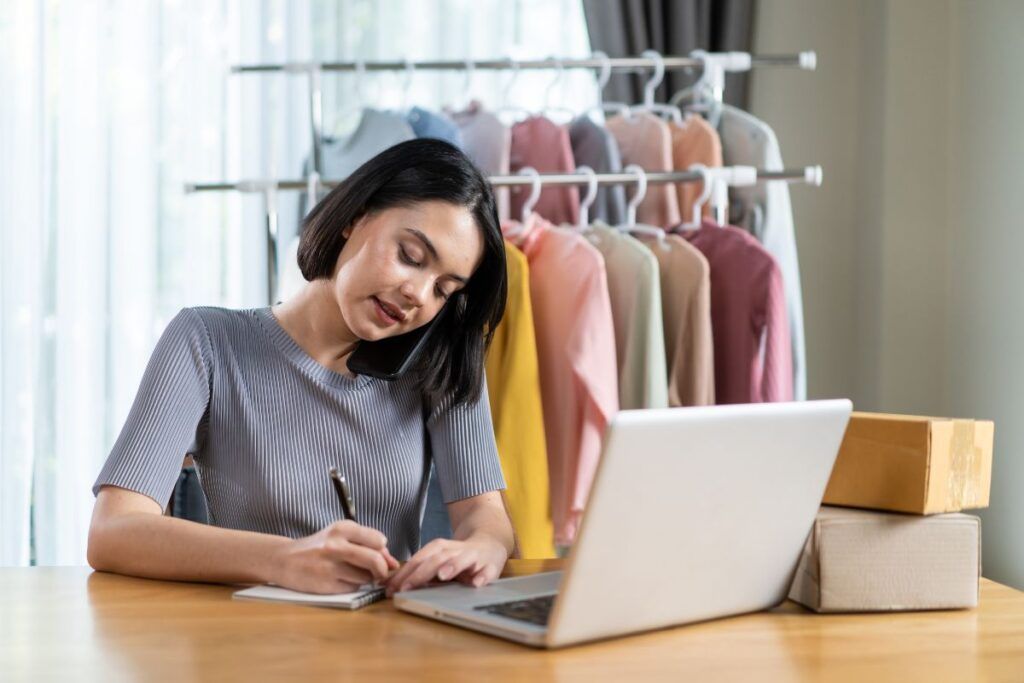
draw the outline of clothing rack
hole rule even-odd
[[[307,179],[262,179],[212,183],[186,183],[185,192],[234,191],[263,194],[266,220],[268,301],[273,303],[278,293],[277,271],[279,244],[276,192],[283,191],[308,190],[313,197],[318,187],[334,187],[342,181],[320,179],[323,118],[321,77],[324,72],[355,72],[359,78],[364,72],[405,71],[409,77],[417,70],[444,71],[466,71],[468,86],[474,70],[543,70],[586,69],[599,70],[598,88],[602,91],[613,71],[624,73],[653,72],[645,87],[645,104],[652,104],[654,90],[661,81],[666,70],[701,70],[699,82],[714,101],[721,103],[725,72],[745,72],[755,67],[788,67],[809,70],[816,70],[816,52],[806,51],[793,54],[754,55],[744,52],[710,52],[696,50],[685,56],[661,54],[648,49],[641,56],[612,58],[601,52],[594,52],[590,57],[566,59],[554,57],[518,61],[512,58],[481,60],[426,60],[317,62],[313,61],[233,65],[229,72],[233,74],[254,74],[280,73],[305,75],[309,80],[311,151],[311,171]],[[596,185],[651,183],[684,183],[705,181],[707,176],[697,171],[645,172],[643,181],[634,173],[510,175],[489,177],[494,187],[511,187],[541,185],[589,185],[596,176]],[[816,185],[821,184],[821,166],[810,166],[778,171],[746,168],[747,175],[756,174],[754,182],[765,180],[800,182]],[[728,181],[719,178],[714,184],[724,187]]]
[[[309,189],[309,181],[301,179],[254,179],[235,182],[203,183],[186,183],[185,188],[186,193],[235,191],[245,193],[259,193],[263,195],[266,223],[268,300],[271,304],[276,300],[278,285],[278,217],[276,195],[277,191],[301,191]],[[487,178],[492,186],[498,187],[587,185],[593,183],[599,186],[621,184],[636,184],[641,182],[638,174],[626,172],[616,173],[572,174],[568,173],[524,175],[492,175]],[[766,181],[780,181],[802,183],[818,186],[822,183],[822,166],[807,166],[776,171],[743,167],[750,172],[755,182]],[[645,184],[704,182],[706,176],[699,171],[645,172]],[[344,181],[340,179],[317,179],[316,185],[333,188]]]
[[[354,72],[359,76],[366,72],[405,71],[409,78],[417,70],[444,71],[466,71],[468,85],[474,70],[531,70],[600,69],[599,87],[602,91],[612,72],[629,73],[653,71],[653,76],[645,87],[645,100],[652,100],[654,88],[661,82],[665,70],[702,70],[701,82],[705,84],[715,101],[722,101],[725,72],[747,72],[754,67],[792,67],[804,70],[816,70],[816,52],[807,51],[791,54],[755,56],[745,52],[711,52],[696,50],[685,56],[673,55],[665,56],[653,50],[647,50],[641,56],[612,58],[599,51],[586,58],[565,59],[556,57],[521,61],[510,58],[483,60],[366,61],[362,60],[339,62],[296,61],[280,63],[237,65],[230,67],[233,74],[255,73],[260,74],[272,73],[305,74],[309,80],[310,124],[312,149],[311,160],[312,171],[318,174],[322,172],[321,151],[323,133],[322,72]]]

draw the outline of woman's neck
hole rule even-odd
[[[272,307],[276,319],[281,326],[306,353],[323,366],[343,374],[351,374],[344,363],[359,341],[348,328],[342,316],[333,291],[333,283],[329,280],[315,280],[304,285],[302,289],[289,299]]]

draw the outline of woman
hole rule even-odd
[[[513,547],[513,533],[498,490],[503,488],[484,382],[484,353],[506,304],[504,249],[494,199],[485,178],[457,148],[437,140],[419,139],[396,145],[367,162],[327,196],[307,217],[297,257],[306,285],[294,298],[266,309],[232,310],[211,307],[183,309],[170,323],[156,346],[127,421],[93,488],[97,498],[89,534],[88,559],[95,569],[155,578],[233,583],[264,582],[309,592],[338,593],[371,581],[387,582],[388,594],[441,579],[481,586],[497,577]],[[446,309],[414,371],[391,383],[351,373],[345,364],[356,345],[409,332],[432,321]],[[207,497],[211,526],[162,515],[187,452],[192,454]],[[435,465],[452,522],[454,539],[437,539],[416,551],[430,461]],[[345,519],[327,473],[334,466],[351,482],[360,524]]]

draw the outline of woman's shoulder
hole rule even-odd
[[[250,337],[256,330],[259,309],[235,309],[213,306],[194,306],[181,308],[169,324],[169,328],[176,328],[202,337],[212,351],[236,340]]]

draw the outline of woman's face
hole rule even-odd
[[[407,207],[394,207],[364,217],[344,231],[347,241],[338,258],[333,278],[333,288],[342,316],[350,331],[361,340],[372,341],[408,332],[429,323],[453,294],[463,288],[481,261],[483,254],[483,241],[480,229],[467,208],[439,201],[426,201]]]

